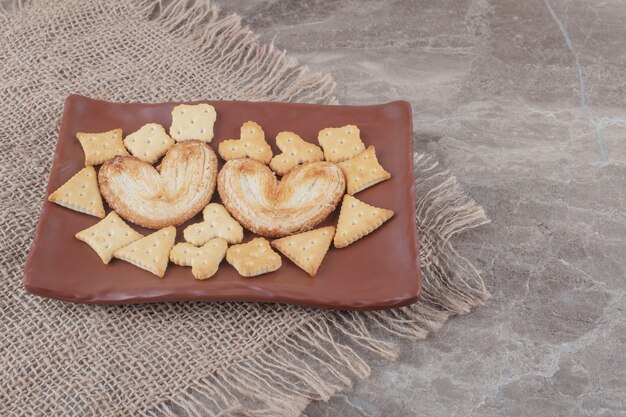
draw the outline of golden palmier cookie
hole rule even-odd
[[[225,207],[241,225],[259,235],[269,237],[281,237],[311,229],[325,219],[334,210],[345,191],[345,180],[343,174],[337,165],[324,161],[308,163],[294,168],[279,181],[266,165],[251,159],[237,159],[226,162],[218,175],[218,192]]]
[[[157,169],[150,165],[132,156],[115,158],[102,165],[98,178],[102,194],[109,205],[123,218],[141,226],[157,229],[172,225],[177,225],[193,217],[208,204],[214,192],[217,172],[217,157],[208,145],[198,141],[185,141],[172,146],[168,151]]]
[[[96,224],[75,234],[76,238],[88,244],[98,255],[105,264],[108,264],[116,251],[143,237],[142,235],[134,230],[129,226],[114,212],[110,212],[105,218]]]
[[[193,224],[184,229],[183,233],[185,240],[197,246],[201,246],[210,240],[216,238],[222,238],[231,244],[241,243],[243,239],[243,228],[228,212],[222,205],[216,203],[212,203],[203,209],[203,222]]]
[[[210,278],[217,272],[219,265],[225,256],[228,244],[227,241],[221,238],[216,238],[210,240],[200,247],[185,242],[176,244],[172,249],[170,253],[170,260],[175,264],[182,266],[191,266],[192,270],[192,274],[196,279],[203,280]]]
[[[328,226],[298,234],[289,236],[272,241],[271,245],[278,250],[311,276],[315,276],[329,248],[334,236],[335,230],[335,226]]]
[[[241,126],[240,133],[240,139],[230,139],[222,141],[219,145],[219,154],[225,161],[241,158],[249,158],[268,164],[272,158],[272,151],[270,146],[265,140],[265,134],[260,125],[252,121],[248,121]]]
[[[228,248],[226,254],[226,259],[238,272],[242,276],[247,277],[251,277],[275,271],[282,265],[282,261],[280,255],[273,251],[268,241],[263,238],[255,238],[249,242],[242,244],[234,245]]]
[[[83,149],[85,156],[85,165],[88,166],[100,164],[116,156],[130,155],[124,146],[122,139],[122,129],[115,129],[110,131],[99,133],[88,133],[78,132],[76,135]]]
[[[374,146],[370,146],[362,153],[345,161],[338,163],[338,165],[342,170],[346,178],[347,190],[348,194],[353,195],[380,182],[384,181],[390,178],[391,174],[384,169],[378,162],[376,155]]]
[[[152,273],[161,278],[164,276],[169,260],[169,255],[171,250],[174,245],[176,234],[176,227],[169,226],[139,239],[120,249],[114,253],[114,257],[123,260]]]
[[[166,132],[162,125],[155,123],[148,123],[135,132],[127,136],[124,140],[124,144],[131,154],[145,162],[152,164],[158,161],[175,142]]]
[[[49,201],[70,209],[101,218],[105,218],[105,212],[100,192],[98,186],[96,170],[91,166],[87,166],[72,177],[48,197]]]
[[[334,238],[334,247],[339,248],[346,247],[359,239],[371,233],[392,217],[395,213],[391,210],[375,207],[365,203],[350,195],[346,194],[343,199],[342,203],[336,232]]]
[[[309,162],[322,161],[324,157],[322,150],[317,146],[303,140],[296,134],[292,132],[280,132],[276,137],[276,144],[282,153],[273,157],[270,162],[270,168],[279,175],[283,176],[292,169],[300,164]]]
[[[208,143],[213,139],[214,133],[214,125],[217,115],[214,107],[205,103],[192,105],[183,104],[175,106],[172,112],[172,123],[170,129],[170,136],[177,142],[189,140],[197,140]]]
[[[356,125],[347,125],[339,128],[326,128],[319,132],[318,137],[318,141],[323,149],[325,160],[332,162],[340,162],[353,157],[365,150],[365,146],[360,137],[360,131]]]

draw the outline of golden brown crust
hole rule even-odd
[[[180,224],[197,214],[208,204],[214,192],[217,173],[217,157],[209,146],[199,141],[185,141],[175,145],[170,148],[157,169],[135,157],[129,156],[113,158],[102,165],[98,177],[101,193],[109,205],[122,217],[136,224],[154,229]]]
[[[334,210],[344,193],[345,187],[344,175],[337,165],[326,161],[308,163],[295,168],[285,175],[279,183],[274,174],[266,165],[251,159],[235,159],[227,162],[218,175],[218,191],[224,205],[228,210],[245,228],[265,237],[281,237],[311,229],[322,221]]]
[[[348,194],[346,194],[343,199],[335,235],[334,238],[334,246],[337,248],[343,248],[353,243],[376,230],[395,214],[392,210],[377,207],[367,204]]]
[[[273,240],[270,245],[275,248],[288,258],[299,267],[305,271],[311,276],[315,276],[322,262],[328,251],[335,232],[335,226],[328,226],[302,233],[285,237],[280,239]]]

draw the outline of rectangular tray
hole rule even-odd
[[[356,197],[369,204],[394,210],[394,217],[373,233],[342,250],[331,247],[316,276],[312,278],[283,256],[283,266],[275,272],[252,278],[243,278],[224,260],[215,276],[205,281],[193,279],[190,269],[170,264],[163,280],[124,261],[116,260],[105,266],[90,247],[74,237],[75,233],[95,224],[99,219],[58,206],[45,200],[33,243],[25,267],[24,285],[28,292],[42,296],[76,302],[113,304],[173,301],[231,301],[287,303],[338,309],[381,309],[411,304],[419,298],[421,281],[418,242],[415,222],[411,105],[403,101],[371,106],[332,106],[280,103],[205,101],[215,107],[218,115],[214,138],[210,145],[216,152],[220,140],[239,137],[240,125],[249,120],[257,121],[266,132],[266,138],[277,154],[274,138],[279,131],[293,131],[309,142],[317,143],[317,132],[324,128],[356,123],[366,146],[374,145],[380,164],[392,174],[391,179],[358,193]],[[84,166],[84,154],[75,136],[78,131],[98,132],[122,127],[125,136],[149,122],[161,123],[168,131],[171,123],[171,110],[177,103],[145,104],[112,103],[71,95],[66,102],[55,157],[47,188],[46,197]],[[177,241],[182,240],[182,231],[185,225],[201,221],[201,214],[178,228]],[[336,224],[339,207],[322,225]],[[153,231],[132,225],[140,233],[147,234]],[[245,242],[255,236],[246,230]],[[216,191],[212,201],[220,202]]]

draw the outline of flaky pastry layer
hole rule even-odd
[[[209,202],[215,189],[217,170],[217,157],[209,146],[199,141],[185,141],[172,146],[156,169],[152,166],[132,156],[116,157],[103,164],[99,171],[98,180],[101,192],[108,204],[122,217],[138,225],[154,229],[181,224],[201,211]]]
[[[308,163],[292,169],[279,182],[271,170],[266,165],[248,158],[227,161],[218,176],[218,191],[224,205],[228,210],[245,228],[265,237],[281,237],[311,229],[322,221],[334,210],[344,193],[345,187],[345,179],[341,169],[336,165],[326,161]]]

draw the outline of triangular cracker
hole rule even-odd
[[[133,242],[130,244],[118,250],[114,253],[114,257],[128,262],[136,266],[152,273],[162,278],[164,276],[169,260],[169,253],[174,244],[176,235],[176,228],[173,226],[169,226]]]
[[[243,228],[228,212],[222,205],[215,203],[211,203],[204,208],[203,213],[203,222],[193,224],[184,229],[183,233],[185,240],[197,246],[201,246],[210,240],[216,238],[222,238],[231,244],[241,243],[243,239]]]
[[[277,270],[282,265],[282,261],[280,255],[272,250],[268,241],[263,238],[255,238],[249,242],[242,244],[232,246],[227,249],[226,256],[227,262],[234,266],[240,275],[247,277],[251,277]]]
[[[332,162],[341,162],[359,154],[366,149],[360,137],[360,131],[356,125],[347,125],[339,128],[326,128],[319,132],[318,137],[318,141],[323,149],[325,160]]]
[[[292,169],[300,164],[309,162],[322,161],[324,157],[322,150],[317,146],[302,139],[296,134],[292,132],[280,132],[276,137],[276,144],[282,153],[273,157],[270,162],[270,168],[279,175],[283,176]]]
[[[125,156],[129,155],[122,141],[122,129],[115,129],[110,131],[99,133],[88,133],[78,132],[76,135],[83,149],[85,156],[85,165],[87,166],[100,164],[116,156]]]
[[[374,146],[370,146],[362,153],[348,160],[338,163],[346,178],[347,190],[348,194],[353,195],[380,182],[390,178],[391,174],[384,169],[378,162],[376,155]]]
[[[335,226],[328,226],[275,240],[271,242],[271,245],[282,253],[298,266],[312,276],[315,276],[317,271],[323,260],[328,250],[333,238],[335,230]]]
[[[143,237],[142,235],[134,230],[129,226],[114,212],[110,212],[105,218],[93,226],[79,232],[74,236],[78,239],[88,244],[95,251],[105,264],[108,264],[116,251]]]
[[[123,142],[132,155],[148,163],[152,164],[158,161],[175,142],[166,132],[162,125],[155,123],[148,123],[135,132],[127,136]]]
[[[72,177],[64,184],[51,194],[48,198],[49,201],[60,205],[70,209],[101,218],[104,218],[105,212],[102,200],[98,186],[96,170],[91,166],[84,168]]]
[[[217,116],[214,106],[204,103],[193,105],[187,105],[183,104],[175,106],[172,112],[172,123],[170,129],[170,136],[178,142],[186,140],[199,140],[207,143],[211,142],[214,135],[214,126]]]
[[[222,141],[219,145],[219,153],[222,158],[227,161],[232,159],[249,158],[257,160],[265,164],[269,163],[272,157],[272,151],[270,146],[265,140],[265,134],[260,125],[252,121],[248,121],[241,126],[240,133],[240,139],[231,139]]]
[[[377,229],[394,215],[393,211],[388,209],[378,208],[367,204],[350,195],[346,194],[343,199],[336,232],[334,238],[334,246],[337,248],[342,248],[347,246]]]
[[[179,243],[174,246],[170,253],[170,260],[177,265],[192,267],[192,273],[195,278],[201,280],[208,279],[217,272],[219,265],[225,256],[228,245],[227,241],[221,238],[217,238],[209,241],[201,247],[196,247],[189,243]]]

